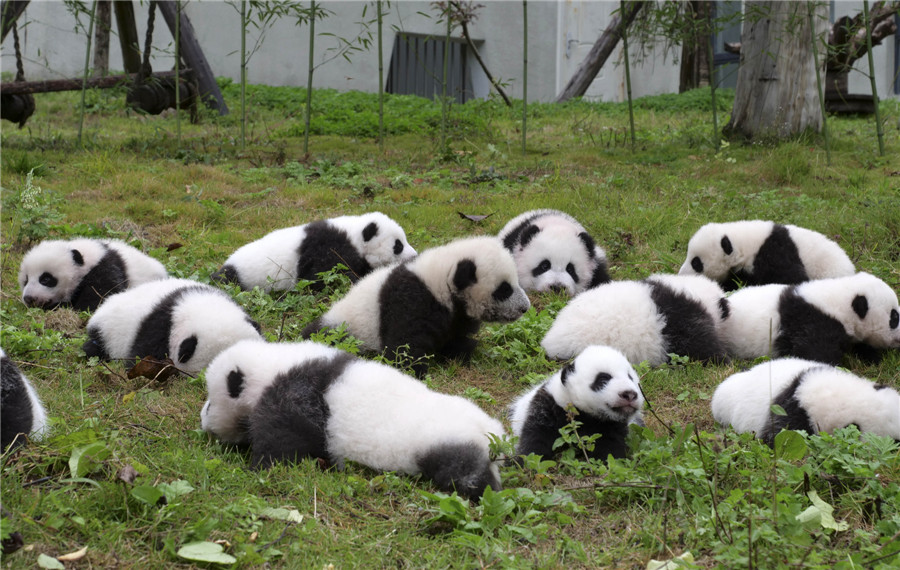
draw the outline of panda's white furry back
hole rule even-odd
[[[752,432],[771,445],[781,429],[803,430],[810,434],[829,431],[855,424],[860,431],[889,437],[900,441],[900,396],[894,388],[878,384],[844,370],[818,362],[792,358],[785,358],[759,364],[751,369],[728,377],[716,389],[710,402],[715,420],[723,425],[731,425],[737,432]],[[785,413],[773,413],[773,405],[781,407]]]
[[[712,223],[702,226],[689,241],[686,259],[679,272],[686,275],[703,274],[720,283],[727,290],[734,290],[741,285],[794,284],[810,280],[851,275],[856,271],[853,263],[839,245],[820,233],[793,225],[784,225],[762,220],[748,220],[724,223]]]
[[[503,436],[503,426],[466,398],[432,392],[424,384],[384,364],[364,360],[334,348],[309,342],[266,345],[261,341],[246,341],[230,347],[210,367],[210,404],[205,409],[205,428],[233,441],[235,432],[243,437],[241,424],[246,425],[254,467],[267,467],[276,462],[320,458],[338,465],[350,460],[376,469],[426,475],[445,491],[457,490],[463,496],[480,496],[486,487],[500,488],[499,470],[489,455],[489,434]]]
[[[76,310],[95,310],[106,297],[147,282],[167,278],[167,273],[162,263],[119,240],[79,238],[68,241],[46,240],[31,249],[22,260],[18,277],[23,302],[28,306],[51,309],[61,305],[70,306]]]
[[[491,237],[476,237],[456,240],[446,245],[426,250],[412,260],[398,265],[377,270],[361,280],[325,314],[308,325],[302,332],[304,339],[324,328],[335,328],[346,322],[348,332],[362,341],[364,349],[371,351],[385,350],[391,357],[402,347],[410,358],[421,363],[413,367],[422,374],[428,366],[421,361],[428,355],[467,359],[475,349],[476,342],[473,336],[479,329],[481,321],[509,322],[518,319],[531,306],[527,296],[518,283],[515,264],[510,253],[503,248],[499,241]]]
[[[242,339],[260,337],[259,327],[227,293],[212,286],[186,279],[169,279],[149,283],[112,296],[98,308],[87,324],[88,339],[82,347],[86,355],[108,360],[129,360],[150,356],[158,359],[171,358],[176,368],[188,373],[200,372],[222,350]]]
[[[381,212],[372,212],[357,216],[344,216],[312,222],[304,225],[276,230],[257,240],[241,247],[231,255],[220,270],[213,274],[213,280],[237,283],[241,288],[247,290],[258,287],[266,291],[292,290],[300,279],[311,281],[313,290],[322,288],[317,274],[330,270],[340,263],[346,266],[348,276],[354,281],[366,275],[376,268],[413,258],[417,252],[409,245],[404,231],[396,222]]]
[[[527,291],[564,291],[569,295],[575,295],[587,289],[609,281],[606,254],[585,229],[574,217],[557,210],[544,209],[526,212],[509,221],[497,236],[513,255],[517,266],[520,285]]]
[[[0,350],[0,451],[5,453],[11,444],[17,446],[23,444],[26,438],[34,440],[42,439],[47,429],[47,413],[36,391],[28,379],[1,348]]]

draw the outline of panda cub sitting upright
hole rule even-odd
[[[776,284],[743,288],[728,297],[730,314],[721,327],[723,341],[732,356],[751,359],[766,355],[798,357],[838,365],[846,352],[852,349],[865,360],[879,361],[882,349],[900,349],[900,307],[896,293],[885,282],[870,274],[861,272],[853,276],[812,281],[790,286]]]
[[[565,291],[570,297],[585,290],[610,281],[607,269],[607,260],[604,250],[595,244],[594,240],[581,224],[571,216],[561,211],[545,209],[526,212],[509,221],[498,235],[503,244],[513,255],[517,266],[520,285],[527,291]]]
[[[412,260],[395,266],[378,269],[360,281],[326,313],[308,325],[302,332],[304,339],[325,328],[335,328],[346,322],[348,332],[362,342],[363,349],[371,351],[386,351],[392,358],[401,347],[407,346],[407,355],[416,362],[413,367],[420,376],[427,370],[427,364],[420,359],[435,354],[450,358],[468,359],[477,344],[473,336],[478,330],[482,321],[510,322],[518,319],[528,310],[530,303],[525,291],[519,286],[515,264],[511,256],[494,237],[477,237],[458,240],[446,245],[426,250]]]
[[[881,385],[843,370],[817,362],[793,358],[785,358],[762,363],[749,370],[728,377],[716,388],[711,401],[713,416],[721,425],[731,425],[738,433],[751,432],[772,446],[775,437],[782,429],[803,430],[810,434],[829,431],[855,424],[861,432],[873,433],[900,441],[900,395],[895,389]],[[779,405],[785,412],[785,416],[772,412],[773,405]]]
[[[150,281],[165,279],[167,275],[166,269],[160,262],[119,240],[78,238],[69,241],[51,240],[43,241],[28,252],[21,263],[18,279],[22,292],[22,299],[26,306],[48,310],[63,305],[81,311],[95,310],[106,297]]]
[[[113,296],[103,303],[87,323],[88,339],[82,347],[88,357],[96,356],[104,360],[133,360],[149,356],[160,360],[170,358],[178,370],[191,374],[201,371],[220,352],[237,341],[248,338],[260,339],[260,328],[227,293],[215,287],[187,279],[168,279],[148,283]]]
[[[639,387],[639,378],[631,365],[622,353],[607,346],[588,346],[575,359],[542,383],[518,398],[510,407],[510,418],[513,434],[519,438],[516,450],[516,456],[525,456],[533,453],[548,458],[554,456],[553,445],[560,435],[560,430],[572,420],[567,409],[571,404],[577,412],[574,419],[582,424],[578,429],[579,436],[584,437],[600,434],[589,457],[605,461],[608,455],[618,458],[625,457],[627,450],[626,439],[629,424],[640,418],[644,400]]]
[[[606,345],[619,349],[630,362],[648,361],[652,367],[668,362],[670,352],[698,360],[727,360],[727,354],[719,335],[722,320],[728,315],[728,303],[721,288],[707,277],[655,274],[642,281],[614,281],[583,292],[570,301],[559,313],[541,343],[549,358],[561,360],[572,358],[590,345]]]
[[[0,451],[5,453],[10,446],[16,447],[24,443],[26,437],[32,440],[41,440],[47,428],[47,414],[35,390],[29,381],[1,348],[0,350]]]
[[[712,223],[702,226],[689,241],[686,260],[678,273],[685,275],[702,274],[720,283],[726,291],[736,290],[740,285],[795,284],[811,280],[852,275],[855,271],[854,265],[840,246],[820,233],[793,225],[784,225],[762,220],[750,220],[725,223]]]
[[[243,391],[254,390],[254,395],[245,399],[248,408],[227,403],[225,397],[211,392],[206,414],[206,427],[217,433],[234,434],[233,426],[246,425],[254,467],[266,468],[277,462],[289,462],[318,457],[342,468],[345,461],[353,461],[373,469],[423,475],[433,480],[441,490],[479,498],[487,487],[500,490],[499,469],[490,456],[490,435],[503,436],[503,426],[466,398],[432,392],[424,384],[387,365],[365,360],[331,347],[308,342],[267,345],[261,341],[239,342],[222,353],[209,369],[219,378],[224,374],[230,393],[238,393],[236,400],[244,399]],[[222,391],[219,379],[209,388]]]
[[[369,273],[375,268],[413,258],[417,253],[408,243],[403,229],[393,220],[381,212],[372,212],[357,216],[344,216],[312,222],[304,225],[276,230],[257,240],[241,247],[230,256],[221,269],[212,275],[212,280],[237,283],[244,291],[259,287],[265,291],[280,291],[293,289],[299,280],[312,281],[313,290],[320,290],[323,286],[317,275],[331,269],[340,263],[348,268],[347,275],[354,281]]]

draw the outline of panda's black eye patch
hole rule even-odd
[[[504,281],[500,286],[498,286],[492,294],[493,299],[497,301],[501,302],[507,299],[511,296],[513,292],[513,288],[508,282]]]
[[[890,314],[889,325],[890,329],[896,329],[900,323],[900,313],[895,309],[893,309]]]
[[[572,278],[575,283],[578,283],[580,279],[573,263],[569,263],[566,267],[567,272]]]
[[[696,255],[691,262],[691,266],[698,274],[703,273],[704,267],[701,259]]]
[[[45,272],[40,275],[39,279],[39,283],[44,286],[50,288],[55,287],[58,283],[58,279],[54,276],[48,272]]]
[[[404,248],[404,246],[400,239],[396,239],[393,247],[393,251],[394,255],[400,255]]]
[[[551,268],[551,263],[548,259],[543,259],[532,271],[532,276],[537,277],[542,274],[550,270]]]
[[[606,385],[612,378],[610,374],[603,372],[597,374],[591,386],[591,389],[596,392],[602,390]]]
[[[227,379],[227,387],[230,398],[238,398],[242,392],[244,387],[244,373],[239,369],[235,369],[228,374]]]

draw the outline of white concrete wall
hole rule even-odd
[[[551,101],[564,86],[620,5],[618,1],[576,0],[528,0],[529,67],[528,100]],[[86,37],[62,2],[32,0],[19,22],[27,79],[53,79],[80,76],[84,65]],[[377,90],[377,62],[374,36],[370,51],[350,54],[351,63],[333,54],[338,41],[321,33],[352,39],[362,31],[363,9],[367,8],[365,20],[374,20],[374,6],[369,2],[327,0],[322,5],[333,14],[317,23],[315,86],[373,92]],[[480,0],[485,6],[470,30],[489,69],[507,85],[507,92],[514,98],[522,97],[522,3],[517,0]],[[247,81],[259,84],[306,86],[308,61],[308,27],[283,18],[267,30],[258,50],[250,57]],[[237,1],[195,0],[183,3],[215,75],[240,79],[240,19]],[[442,35],[446,31],[429,1],[394,0],[385,19],[383,54],[386,75],[396,31]],[[641,62],[632,48],[632,90],[634,97],[678,91],[678,67],[660,43],[652,56]],[[624,70],[620,45],[587,91],[588,98],[610,101],[625,100]],[[174,42],[161,15],[157,12],[152,65],[156,71],[172,69]],[[874,50],[880,96],[892,96],[894,38]],[[1,47],[0,70],[15,73],[15,60],[11,33]],[[870,93],[868,78],[858,72],[850,75],[850,92]],[[835,16],[861,11],[862,1],[837,1]],[[135,3],[138,30],[143,44],[148,4]],[[111,38],[110,69],[123,69],[117,38]],[[488,87],[476,71],[474,79],[480,95],[484,95]],[[260,33],[250,26],[247,36],[251,47]],[[865,57],[855,67],[867,70]],[[473,58],[469,65],[478,68]],[[81,15],[84,26],[88,17]]]

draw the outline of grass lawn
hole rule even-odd
[[[521,149],[521,107],[509,110],[492,101],[453,106],[442,124],[440,105],[412,97],[391,96],[385,106],[388,135],[379,147],[375,96],[315,91],[308,156],[302,152],[304,90],[250,86],[245,142],[241,143],[238,89],[225,83],[228,117],[206,114],[196,126],[170,113],[146,117],[125,109],[123,91],[89,92],[80,145],[78,94],[37,95],[37,112],[22,130],[2,124],[2,218],[0,222],[0,344],[36,386],[52,419],[50,437],[2,456],[2,535],[19,532],[26,547],[2,558],[2,567],[29,568],[86,547],[66,568],[143,568],[184,566],[215,555],[181,550],[191,542],[232,556],[229,567],[319,568],[380,567],[647,567],[648,561],[692,553],[682,567],[900,568],[900,455],[894,441],[862,437],[850,427],[833,435],[795,438],[778,451],[714,424],[708,402],[716,384],[752,362],[706,365],[677,358],[657,369],[638,365],[649,406],[646,428],[632,431],[629,459],[589,464],[572,451],[552,461],[503,468],[504,489],[475,504],[437,493],[428,481],[354,466],[325,471],[314,461],[253,472],[245,453],[222,446],[199,430],[199,411],[205,399],[205,379],[181,376],[164,383],[126,377],[124,364],[89,362],[81,351],[88,313],[28,309],[21,303],[16,274],[24,252],[37,240],[81,236],[122,238],[164,262],[171,275],[206,281],[233,250],[275,229],[339,215],[381,210],[402,225],[418,251],[464,236],[496,234],[510,218],[533,208],[558,208],[575,216],[607,252],[613,279],[639,279],[655,272],[678,272],[692,233],[706,222],[765,218],[811,228],[835,239],[857,265],[900,291],[900,103],[882,102],[887,157],[879,158],[873,119],[829,117],[833,160],[827,165],[824,141],[814,134],[781,143],[727,144],[715,151],[708,91],[646,98],[636,102],[636,148],[631,148],[626,104],[530,104],[526,152]],[[484,325],[472,363],[444,362],[432,366],[426,383],[437,391],[467,396],[499,419],[515,396],[556,370],[538,343],[567,299],[553,294],[532,295],[533,308],[517,323]],[[302,290],[279,295],[228,289],[272,340],[297,340],[302,327],[347,291],[348,283],[340,281],[317,296]],[[848,355],[842,365],[858,374],[900,389],[900,355],[896,350],[874,365]],[[722,91],[719,118],[726,121],[732,96]],[[490,216],[476,223],[459,214]]]

